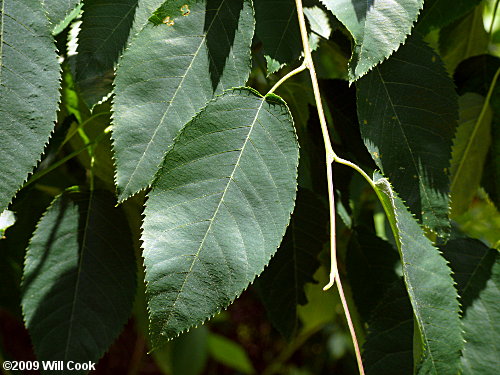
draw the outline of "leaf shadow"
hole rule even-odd
[[[370,9],[374,7],[375,0],[369,0],[363,1],[355,0],[351,0],[356,16],[358,22],[361,22],[366,19],[366,16],[370,10]]]
[[[213,92],[216,91],[222,78],[225,67],[230,55],[237,31],[240,14],[243,9],[244,0],[207,0],[206,5],[204,32],[206,36],[206,40],[207,52],[209,60],[209,68]],[[229,87],[223,89],[229,89]]]

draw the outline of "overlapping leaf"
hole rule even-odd
[[[305,189],[300,189],[297,196],[297,203],[288,228],[280,248],[266,269],[256,281],[255,285],[273,324],[285,338],[291,339],[298,329],[298,320],[297,305],[304,305],[307,301],[303,286],[308,282],[314,282],[313,276],[319,265],[317,257],[327,239],[328,211],[321,200],[311,192]]]
[[[112,0],[104,2],[100,0],[86,0],[83,7],[83,15],[78,38],[78,46],[76,58],[76,82],[80,89],[80,93],[89,107],[93,106],[111,91],[114,74],[114,66],[127,41],[132,24],[138,0]]]
[[[453,83],[446,73],[437,55],[419,39],[415,36],[408,39],[407,43],[388,60],[371,72],[357,83],[357,92],[358,114],[362,137],[375,162],[387,176],[398,192],[414,214],[421,219],[423,224],[440,233],[445,233],[449,224],[448,220],[449,200],[449,170],[451,155],[451,147],[458,115],[458,105]]]
[[[483,97],[474,93],[468,93],[459,98],[460,112],[460,117],[452,152],[451,169],[451,186],[452,214],[457,216],[465,212],[476,193],[480,183],[484,164],[491,140],[490,129],[492,113]]]
[[[82,0],[44,0],[42,2],[48,18],[53,25],[52,26],[56,26],[66,18],[77,6]]]
[[[267,70],[268,74],[274,73],[286,64],[290,63],[299,58],[302,51],[302,46],[297,18],[297,12],[294,0],[255,0],[256,34],[263,44],[263,48],[267,64]]]
[[[498,360],[500,356],[500,329],[498,325],[500,318],[500,267],[500,257],[497,250],[488,248],[478,240],[461,238],[449,241],[443,248],[444,255],[450,262],[461,297],[461,303],[464,315],[462,320],[464,332],[465,344],[462,360],[463,367],[462,371],[464,375],[487,374],[495,374],[498,370]]]
[[[404,42],[412,27],[423,5],[423,0],[344,0],[321,0],[332,13],[343,23],[353,36],[355,43],[352,57],[349,66],[349,81],[354,81],[363,76],[375,66],[388,57]]]
[[[0,5],[0,124],[2,131],[2,141],[0,147],[0,212],[5,209],[14,195],[37,163],[54,126],[59,95],[59,68],[50,26],[40,2],[28,0],[1,0]]]
[[[114,340],[129,317],[135,294],[135,277],[136,267],[131,238],[125,216],[115,205],[116,201],[107,193],[94,192],[89,194],[73,193],[59,196],[41,219],[29,245],[25,263],[22,304],[26,324],[31,336],[37,357],[40,361],[49,360],[73,361],[82,363],[89,361],[96,362]]]
[[[113,134],[116,163],[116,180],[120,201],[127,198],[151,183],[167,149],[171,145],[176,134],[214,95],[232,87],[245,85],[250,69],[250,47],[253,35],[254,24],[251,0],[214,0],[182,1],[176,0],[167,2],[154,13],[149,22],[133,40],[120,62],[115,82],[114,123]]]
[[[418,374],[454,375],[458,372],[460,353],[463,346],[463,340],[460,328],[458,295],[453,285],[453,281],[450,275],[451,271],[445,260],[427,238],[417,222],[391,187],[387,179],[375,173],[374,179],[377,194],[381,201],[390,223],[400,254],[404,279],[413,309],[414,316],[419,330],[419,336],[424,347],[424,361]]]
[[[164,339],[171,338],[212,316],[233,301],[263,269],[280,244],[294,206],[298,157],[298,147],[290,113],[282,100],[273,95],[262,97],[249,89],[237,89],[228,92],[209,103],[182,131],[167,155],[148,196],[142,235],[150,317],[152,342],[155,347]]]

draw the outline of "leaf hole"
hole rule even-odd
[[[171,19],[170,16],[165,17],[162,21],[162,23],[166,24],[168,26],[173,26],[175,24],[174,20]]]
[[[190,14],[190,10],[188,5],[186,4],[184,5],[180,8],[180,10],[182,14],[182,16],[188,16]]]

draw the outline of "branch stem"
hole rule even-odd
[[[345,316],[348,324],[355,351],[360,375],[364,375],[364,369],[355,330],[343,290],[338,269],[336,249],[336,237],[335,206],[332,165],[334,161],[341,162],[352,167],[362,174],[370,183],[373,187],[373,181],[359,167],[352,163],[339,158],[334,152],[329,134],[320,91],[314,64],[311,53],[305,19],[302,4],[302,0],[295,0],[298,15],[298,19],[303,47],[304,57],[303,65],[309,70],[310,76],[312,83],[314,96],[320,122],[326,155],[327,178],[329,199],[330,225],[330,240],[331,262],[330,279],[328,284],[322,289],[326,290],[333,286],[336,281]]]
[[[291,71],[280,79],[269,91],[267,94],[271,94],[272,93],[287,80],[293,76],[301,72],[306,69],[308,68],[306,66],[303,62],[299,67]]]

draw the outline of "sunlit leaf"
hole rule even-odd
[[[59,97],[59,66],[51,31],[51,26],[39,1],[25,0],[2,0],[0,14],[0,125],[3,137],[0,147],[0,211],[3,211],[36,165],[53,129]]]
[[[183,1],[176,0],[167,2],[155,12],[150,21],[132,41],[122,58],[116,73],[114,107],[113,144],[116,161],[116,182],[120,201],[149,186],[166,152],[177,133],[213,96],[228,88],[245,85],[250,69],[250,45],[252,40],[254,24],[252,8],[250,0],[223,0]]]
[[[186,125],[167,154],[147,199],[142,237],[151,323],[151,335],[154,346],[206,320],[230,304],[264,268],[280,244],[294,206],[298,157],[298,147],[290,113],[282,100],[274,95],[262,97],[249,89],[234,89],[212,101]]]
[[[358,0],[321,0],[332,13],[343,23],[353,36],[355,43],[352,57],[349,66],[349,81],[354,81],[363,76],[375,66],[391,55],[404,42],[412,27],[423,5],[423,0],[378,0],[374,1]]]

